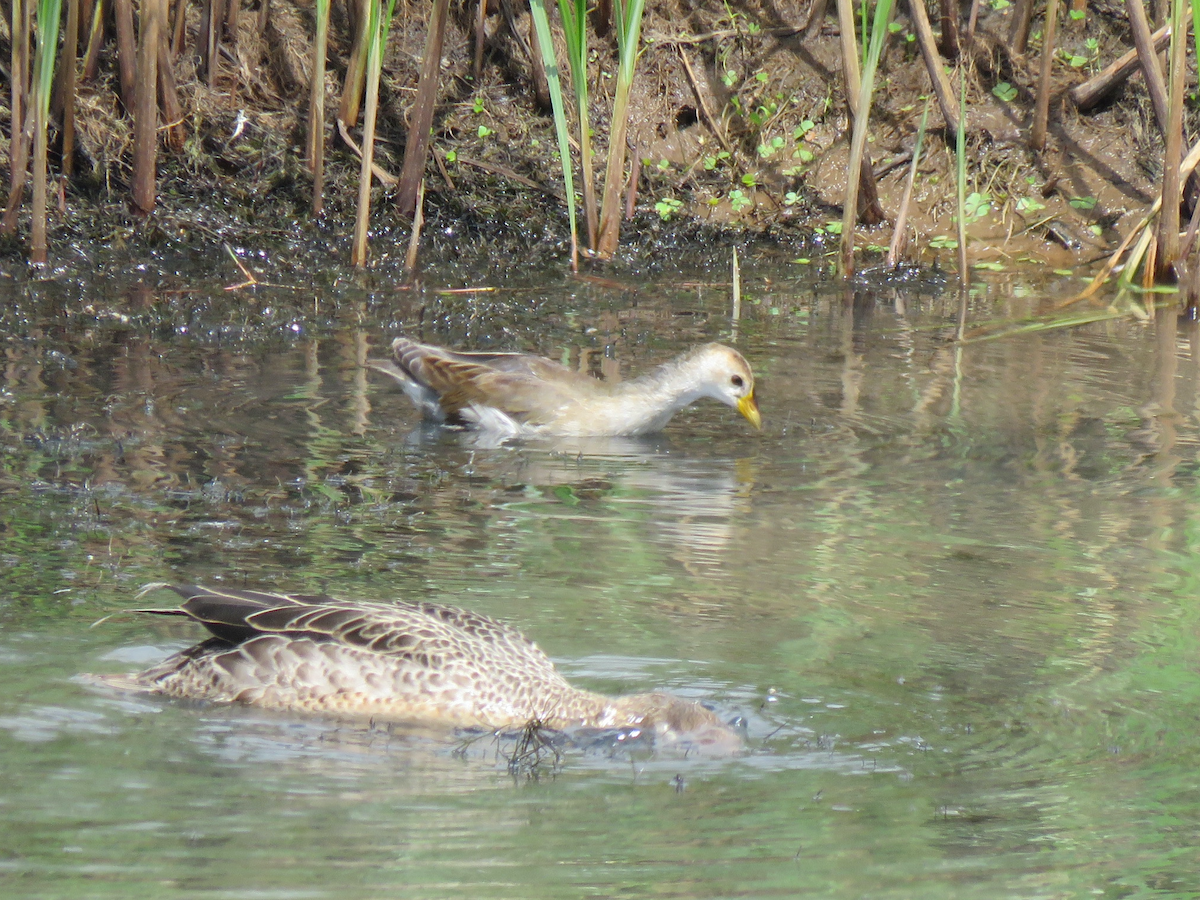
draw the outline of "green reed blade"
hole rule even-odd
[[[854,233],[857,217],[859,175],[867,137],[867,129],[872,101],[876,70],[888,35],[888,27],[893,7],[892,0],[880,0],[876,7],[866,59],[860,80],[858,114],[855,118],[848,167],[846,199],[844,204],[840,254],[840,262],[843,276],[853,273],[853,257]]]
[[[588,245],[592,250],[596,250],[597,232],[597,213],[592,158],[590,120],[587,78],[587,0],[559,0],[559,4],[576,102],[579,136],[581,175]]]
[[[618,69],[605,178],[597,253],[602,258],[612,258],[618,244],[621,213],[621,191],[624,180],[624,166],[629,115],[628,106],[639,50],[641,25],[644,12],[644,0],[617,0],[615,17],[618,48]]]
[[[573,177],[566,114],[563,102],[560,74],[544,0],[530,0],[530,8],[546,73],[562,167],[567,204],[571,238],[571,264],[573,270],[578,268],[578,239]]]
[[[61,15],[61,0],[39,0],[36,21],[37,42],[32,83],[32,111],[34,115],[34,137],[33,198],[30,261],[43,264],[47,259],[46,236],[47,187],[46,182],[49,109],[52,91]]]

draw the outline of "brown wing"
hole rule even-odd
[[[196,585],[166,586],[185,599],[178,610],[149,611],[170,614],[182,614],[204,625],[214,636],[234,645],[267,633],[331,641],[380,654],[410,658],[426,666],[439,666],[455,655],[463,653],[465,644],[485,647],[502,657],[520,657],[523,665],[554,672],[554,666],[535,644],[513,627],[489,617],[461,609],[424,602],[387,604],[340,601],[324,595],[282,594],[244,590],[212,589]]]
[[[553,418],[559,410],[588,392],[596,391],[599,384],[596,380],[572,371],[553,361],[532,355],[512,353],[465,353],[417,343],[402,337],[392,342],[396,364],[416,381],[434,391],[448,419],[458,419],[462,411],[474,406],[498,409],[518,422],[539,423]]]
[[[552,707],[572,691],[542,652],[513,628],[481,615],[428,603],[400,604],[355,603],[328,598],[183,586],[171,588],[186,599],[179,609],[150,611],[187,616],[204,624],[216,636],[171,657],[135,677],[138,685],[164,695],[222,702],[234,701],[262,707],[366,715],[471,726],[504,727],[522,723]]]

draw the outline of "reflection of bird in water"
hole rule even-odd
[[[551,360],[527,354],[457,352],[399,337],[392,342],[393,360],[369,360],[368,365],[393,377],[427,420],[516,437],[543,435],[595,436],[636,436],[661,430],[677,411],[706,396],[738,409],[757,429],[762,423],[755,397],[753,372],[739,352],[720,344],[706,344],[695,348],[634,379],[617,383],[606,382],[571,370]]]
[[[258,707],[370,717],[378,719],[494,729],[520,729],[533,722],[549,728],[636,729],[667,740],[684,739],[693,745],[730,753],[740,747],[740,738],[702,704],[659,692],[613,698],[571,687],[537,646],[511,626],[474,612],[423,602],[386,604],[338,600],[328,597],[155,584],[146,589],[169,588],[185,599],[179,608],[144,610],[155,614],[187,617],[204,625],[214,636],[139,674],[104,678],[111,685],[181,698],[242,703]]]

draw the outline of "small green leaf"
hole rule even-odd
[[[677,213],[682,209],[682,201],[675,198],[664,198],[656,202],[655,209],[663,221],[668,221]]]
[[[995,96],[1005,102],[1010,102],[1015,99],[1019,95],[1017,89],[1007,82],[1001,82],[993,87],[992,92]]]

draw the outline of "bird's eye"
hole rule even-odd
[[[739,388],[743,386],[744,382],[743,378],[739,375],[733,375],[731,379],[732,385]]]

